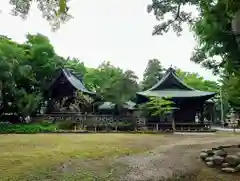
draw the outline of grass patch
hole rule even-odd
[[[56,125],[52,124],[1,124],[0,129],[0,133],[4,134],[13,133],[44,133],[55,132],[56,128],[57,129]]]
[[[158,146],[162,136],[157,135],[133,134],[88,134],[84,135],[72,134],[47,134],[25,135],[0,135],[0,153],[1,151],[0,159],[0,181],[11,180],[11,181],[24,180],[44,180],[42,179],[55,180],[59,175],[59,169],[63,163],[76,160],[85,160],[108,159],[123,155],[127,155],[146,151],[154,147]],[[68,170],[64,174],[67,177]],[[59,168],[55,167],[59,165]],[[67,179],[71,181],[71,178]]]

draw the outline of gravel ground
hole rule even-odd
[[[200,136],[189,136],[179,135],[178,137],[174,136],[168,136],[162,140],[164,141],[159,143],[160,146],[150,152],[138,155],[130,156],[123,157],[118,159],[117,162],[126,166],[127,173],[120,178],[121,181],[158,181],[164,178],[170,177],[175,173],[181,172],[182,173],[193,171],[198,168],[201,163],[199,159],[199,151],[202,149],[214,147],[218,145],[235,144],[239,143],[239,137]]]

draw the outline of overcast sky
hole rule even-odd
[[[77,57],[84,62],[86,66],[92,67],[96,67],[104,60],[109,61],[113,64],[124,69],[132,69],[141,79],[145,68],[149,59],[158,58],[166,68],[171,65],[181,68],[186,71],[196,72],[208,79],[216,79],[210,72],[196,64],[190,62],[190,56],[196,44],[192,34],[186,28],[181,37],[177,37],[175,33],[171,32],[163,36],[151,36],[153,26],[157,23],[153,15],[148,14],[145,9],[151,0],[76,0],[72,0],[71,6],[71,14],[75,17],[56,32],[51,32],[51,28],[45,20],[41,18],[41,15],[36,6],[33,6],[27,20],[23,21],[18,17],[14,17],[9,14],[11,6],[8,4],[9,0],[1,0],[1,4],[0,8],[2,12],[0,15],[1,26],[0,33],[9,36],[14,40],[20,42],[24,41],[26,33],[39,33],[48,36],[58,54],[65,57],[69,56],[73,57]]]

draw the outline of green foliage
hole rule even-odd
[[[1,124],[0,127],[0,133],[46,133],[55,132],[56,128],[56,126],[54,125],[44,126],[37,124]]]
[[[232,108],[236,109],[234,110],[240,112],[240,77],[232,74],[231,75],[227,74],[225,74],[222,78],[222,82],[223,84],[222,89],[224,90],[225,98],[226,99],[228,100]]]
[[[138,82],[138,78],[132,70],[124,70],[111,64],[110,62],[104,62],[96,68],[92,68],[86,67],[78,58],[63,58],[57,55],[53,47],[48,38],[40,34],[32,35],[28,34],[26,42],[20,44],[4,36],[0,36],[0,108],[0,114],[9,113],[23,117],[29,116],[34,116],[43,100],[43,96],[49,84],[53,82],[60,68],[67,68],[71,70],[74,75],[83,80],[84,84],[89,90],[94,91],[105,101],[112,102],[118,105],[117,110],[121,109],[127,101],[134,100],[136,92],[140,90]],[[184,72],[178,69],[177,74],[188,84],[194,88],[205,91],[218,92],[219,88],[218,83],[211,81],[206,81],[202,77],[195,73]],[[141,83],[141,87],[144,89],[148,89],[162,77],[165,69],[157,59],[153,59],[149,61],[144,74],[144,79]],[[93,100],[89,97],[78,92],[76,96],[77,99],[71,105],[74,109],[83,112],[88,112],[92,110],[92,104]],[[231,96],[227,96],[233,100],[235,99]],[[232,87],[231,90],[237,89]],[[237,82],[233,85],[237,86]],[[230,95],[236,95],[235,93]]]
[[[66,121],[68,120],[65,121],[57,122],[56,125],[59,130],[73,130],[74,129],[74,125],[76,125],[70,121]]]
[[[110,64],[110,62],[104,62],[96,69],[87,69],[87,72],[84,77],[85,78],[86,86],[92,90],[94,90],[106,101],[113,102],[119,104],[123,104],[130,99],[134,97],[139,88],[138,89],[137,77],[134,73],[133,71],[129,70],[124,71],[118,67],[116,67]]]
[[[173,105],[174,105],[173,101],[170,101],[169,98],[163,98],[153,97],[149,97],[149,99],[150,101],[146,103],[146,107],[144,108],[146,108],[150,111],[152,115],[160,115],[160,116],[164,115],[168,113],[171,113],[173,109]]]
[[[54,31],[60,27],[60,24],[65,22],[72,18],[72,17],[68,12],[69,8],[67,5],[68,0],[59,0],[55,1],[43,0],[36,1],[28,0],[10,0],[10,3],[13,7],[12,11],[12,15],[21,17],[24,19],[26,19],[31,8],[32,2],[37,3],[37,6],[42,13],[43,17],[44,18],[48,21]]]
[[[215,74],[225,69],[229,72],[234,72],[239,75],[240,65],[240,61],[239,56],[240,52],[239,45],[234,34],[232,33],[231,23],[235,14],[240,8],[240,1],[236,0],[223,0],[225,1],[217,0],[174,0],[170,2],[168,1],[153,0],[152,3],[148,7],[148,13],[153,12],[156,17],[161,23],[155,26],[154,29],[153,34],[158,35],[168,32],[171,27],[179,36],[182,30],[182,23],[188,23],[192,28],[195,34],[198,41],[198,45],[193,53],[192,60],[193,61],[213,70]],[[192,16],[191,9],[183,7],[186,5],[193,5],[199,12],[199,16]],[[164,19],[165,15],[170,13],[173,17],[168,20]]]
[[[20,92],[19,90],[18,94],[19,93],[18,97],[17,102],[13,102],[15,103],[19,114],[22,116],[26,117],[30,115],[36,111],[36,110],[39,106],[40,102],[42,98],[42,96],[37,94],[28,94],[24,91]]]
[[[219,89],[220,87],[218,83],[214,81],[206,80],[197,73],[185,72],[179,69],[176,69],[176,74],[188,85],[194,88],[195,89],[203,91],[215,92],[219,92]]]
[[[158,59],[152,59],[150,60],[149,60],[146,68],[143,75],[143,81],[141,83],[141,88],[142,90],[146,90],[150,88],[160,80],[165,72],[165,70],[161,63]]]
[[[52,81],[57,69],[59,69],[62,65],[62,59],[55,54],[53,47],[50,43],[47,37],[46,37],[39,34],[35,35],[27,35],[27,40],[24,44],[19,44],[6,37],[0,37],[0,57],[1,61],[0,66],[1,70],[0,77],[0,95],[1,101],[0,114],[5,113],[15,113],[20,115],[24,117],[30,115],[35,112],[38,107],[39,107],[43,92],[45,90],[47,82]]]

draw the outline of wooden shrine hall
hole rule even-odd
[[[85,86],[83,80],[83,78],[75,73],[75,74],[68,69],[60,69],[56,77],[52,83],[46,88],[45,93],[45,98],[47,98],[48,102],[47,112],[64,112],[69,111],[69,105],[73,102],[76,97],[76,92],[78,91],[93,98],[95,98],[96,93],[89,91]],[[59,110],[63,108],[63,107],[67,109],[65,110]],[[60,107],[56,106],[60,104]]]
[[[148,127],[156,125],[161,129],[168,128],[172,129],[172,122],[174,122],[176,130],[179,129],[190,129],[191,126],[196,128],[196,126],[201,129],[205,127],[209,122],[214,120],[208,120],[208,123],[206,123],[204,115],[204,110],[209,109],[208,100],[213,97],[217,93],[211,92],[206,92],[194,89],[183,82],[176,74],[175,70],[171,66],[166,72],[162,79],[158,82],[151,88],[145,91],[137,93],[137,103],[140,104],[149,101],[149,97],[154,97],[167,98],[175,103],[175,108],[170,115],[160,116],[150,116],[152,115],[147,116],[146,120]],[[214,113],[213,107],[210,112]]]

